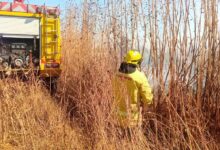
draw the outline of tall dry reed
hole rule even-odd
[[[69,115],[84,131],[84,137],[88,143],[88,148],[95,149],[120,149],[118,148],[142,149],[219,149],[217,144],[219,125],[219,73],[219,46],[217,0],[207,1],[161,1],[157,3],[154,1],[137,0],[125,1],[117,1],[113,0],[104,2],[94,1],[85,1],[80,5],[71,4],[71,8],[68,12],[63,24],[64,25],[63,40],[64,76],[61,80],[61,101],[67,108]],[[153,108],[145,112],[144,135],[136,134],[131,143],[127,138],[121,138],[117,136],[118,130],[113,126],[114,118],[111,117],[114,100],[111,90],[111,80],[117,70],[119,63],[123,59],[123,55],[129,48],[135,48],[141,51],[144,56],[144,63],[141,69],[146,72],[148,76],[154,92],[154,101]]]

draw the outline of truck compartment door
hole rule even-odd
[[[4,37],[21,38],[33,38],[35,35],[37,39],[38,37],[39,39],[40,31],[40,27],[39,25],[40,23],[38,18],[19,17],[9,16],[0,16],[0,36]]]

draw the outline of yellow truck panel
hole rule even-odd
[[[50,75],[52,70],[54,69],[49,69],[48,70],[47,65],[57,64],[60,68],[61,58],[61,40],[60,23],[60,19],[58,18],[53,18],[55,17],[48,18],[47,16],[43,16],[41,19],[41,45],[42,49],[41,54],[41,61],[40,70],[44,71],[45,72],[50,71]],[[59,75],[60,70],[61,69],[55,69]],[[55,73],[56,75],[56,72]],[[54,76],[54,73],[53,74]]]

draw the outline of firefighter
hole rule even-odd
[[[140,71],[140,66],[142,61],[142,57],[140,53],[138,51],[134,50],[130,50],[124,58],[124,61],[122,62],[118,72],[115,77],[114,83],[114,87],[115,105],[115,112],[117,120],[118,120],[119,126],[125,129],[138,128],[140,129],[142,122],[142,109],[146,108],[145,106],[151,105],[153,96],[147,79],[144,73]]]

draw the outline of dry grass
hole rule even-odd
[[[112,0],[105,3],[85,1],[82,6],[71,4],[67,11],[68,15],[64,18],[63,29],[63,72],[59,82],[59,88],[56,98],[51,98],[37,80],[34,84],[10,80],[4,80],[0,82],[1,107],[0,112],[1,130],[0,134],[1,140],[0,149],[25,149],[165,149],[191,149],[208,149],[212,150],[219,149],[220,112],[219,103],[220,97],[219,92],[220,82],[219,69],[220,63],[219,59],[220,53],[218,25],[217,0],[199,2],[195,1],[159,1],[161,2],[132,0],[128,2]],[[148,74],[154,93],[154,105],[144,113],[144,119],[143,132],[135,132],[131,137],[119,135],[120,129],[114,126],[115,121],[113,113],[114,101],[112,93],[111,80],[118,67],[123,55],[129,48],[138,48],[146,56],[142,69]]]
[[[51,98],[47,91],[42,89],[41,85],[33,85],[26,83],[21,82],[14,80],[10,79],[6,80],[0,81],[0,95],[1,99],[0,108],[0,149],[63,149],[67,149],[80,148],[81,145],[78,139],[80,137],[78,128],[77,130],[77,137],[76,134],[75,129],[71,127],[63,112]]]

